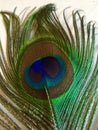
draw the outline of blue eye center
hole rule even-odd
[[[62,57],[56,56],[46,56],[48,57],[44,57],[35,61],[31,64],[25,68],[24,73],[24,77],[27,83],[30,87],[35,89],[38,90],[44,89],[44,87],[45,87],[49,88],[54,87],[60,83],[63,79],[64,78],[66,69],[64,61],[60,58]]]

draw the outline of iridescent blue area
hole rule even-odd
[[[44,89],[42,88],[47,87],[49,90],[49,88],[57,86],[64,78],[66,71],[66,67],[65,63],[61,57],[56,55],[52,56],[49,56],[38,59],[26,67],[24,71],[24,76],[25,80],[30,87],[34,89],[39,90]]]

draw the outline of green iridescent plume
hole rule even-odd
[[[57,15],[55,7],[53,4],[49,4],[37,9],[33,9],[26,17],[22,17],[22,19],[13,12],[0,12],[3,19],[6,31],[7,36],[6,47],[6,53],[3,52],[2,44],[0,44],[0,64],[1,68],[0,81],[0,103],[2,104],[0,108],[0,123],[1,127],[7,130],[72,130],[89,130],[91,126],[93,118],[98,106],[98,55],[96,52],[96,32],[95,23],[90,22],[86,25],[85,17],[81,15],[80,11],[72,11],[72,22],[73,30],[71,27],[65,14],[66,10],[64,10],[63,15],[64,24],[62,25]]]

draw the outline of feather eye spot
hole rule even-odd
[[[64,90],[66,90],[68,89],[68,85],[71,83],[73,75],[73,68],[70,62],[63,52],[61,51],[59,47],[58,47],[54,44],[47,42],[43,42],[35,45],[32,45],[28,48],[27,49],[23,55],[21,69],[21,79],[23,87],[25,88],[28,93],[35,97],[40,98],[47,98],[46,91],[45,89],[47,89],[49,93],[51,98],[56,97],[62,94]],[[66,80],[66,84],[65,82]]]

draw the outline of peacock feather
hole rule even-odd
[[[65,14],[67,9],[63,10],[63,17],[64,23],[63,26],[57,14],[56,9],[54,4],[48,4],[38,9],[34,9],[28,13],[26,17],[21,18],[14,13],[16,12],[8,12],[4,11],[0,12],[3,19],[6,31],[7,36],[6,47],[6,54],[4,51],[0,42],[0,64],[1,68],[0,79],[0,101],[1,105],[0,114],[0,128],[4,128],[6,130],[90,130],[91,124],[96,111],[98,107],[98,54],[96,51],[96,28],[95,23],[92,22],[86,23],[85,16],[81,16],[81,11],[77,10],[72,12],[72,20],[73,30],[71,27]]]

